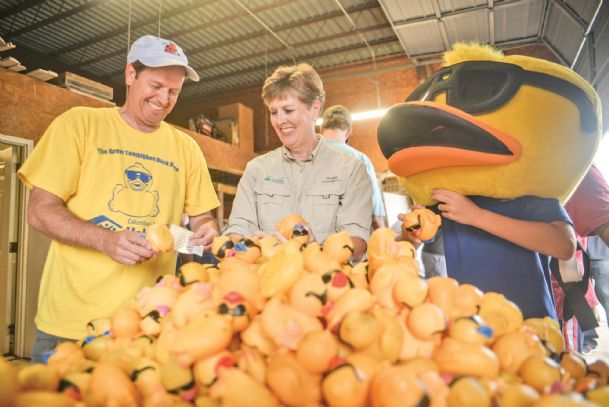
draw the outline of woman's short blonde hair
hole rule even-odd
[[[300,64],[291,66],[282,66],[276,69],[271,76],[266,79],[262,90],[262,99],[267,104],[274,99],[286,97],[288,93],[292,92],[305,104],[310,107],[315,100],[319,100],[321,104],[320,110],[323,109],[325,94],[322,81],[315,69],[305,62]]]

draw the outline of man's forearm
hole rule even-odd
[[[487,210],[482,210],[473,225],[485,231],[529,250],[553,257],[563,260],[567,260],[574,254],[576,242],[574,233],[571,226],[564,222],[551,222],[551,223],[528,221],[509,218]]]
[[[219,230],[218,225],[216,220],[210,212],[205,213],[200,215],[194,216],[189,217],[189,221],[190,225],[192,231],[196,231],[202,226],[208,222],[218,233]]]
[[[105,234],[112,232],[91,223],[78,218],[66,207],[62,200],[50,193],[34,187],[30,195],[30,201],[28,211],[28,222],[30,226],[53,239],[59,242],[70,245],[77,246],[99,250],[99,246]]]

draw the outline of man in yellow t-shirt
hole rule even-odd
[[[124,75],[129,94],[121,108],[72,108],[53,121],[19,172],[20,177],[31,190],[28,217],[30,226],[53,238],[42,277],[35,323],[37,327],[32,362],[40,362],[44,352],[53,349],[60,340],[79,339],[86,335],[86,325],[90,320],[112,315],[144,286],[153,284],[158,277],[175,271],[176,253],[155,255],[145,237],[147,227],[154,223],[180,224],[182,213],[188,214],[193,233],[190,244],[209,247],[213,238],[218,235],[218,227],[210,211],[219,205],[202,152],[192,138],[164,122],[165,117],[172,111],[186,77],[194,81],[200,80],[197,73],[191,68],[181,48],[171,41],[148,35],[133,42]]]

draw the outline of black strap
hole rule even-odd
[[[578,242],[576,251],[581,251],[583,256],[584,270],[584,274],[582,280],[578,282],[564,283],[560,274],[558,260],[552,257],[550,261],[550,269],[554,277],[557,281],[559,285],[563,290],[565,295],[563,306],[563,321],[571,319],[574,315],[577,319],[583,331],[593,329],[599,326],[592,310],[585,298],[589,286],[590,274],[590,259],[588,254]]]

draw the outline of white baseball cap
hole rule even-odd
[[[131,47],[126,62],[130,64],[138,61],[149,67],[182,66],[185,68],[187,77],[193,81],[198,82],[200,78],[196,71],[188,65],[188,60],[181,47],[176,44],[175,42],[151,35],[145,35],[136,40]]]

